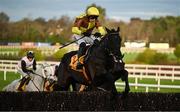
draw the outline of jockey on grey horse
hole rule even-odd
[[[26,56],[24,56],[18,64],[18,68],[17,69],[18,73],[20,73],[23,77],[20,81],[20,83],[17,89],[19,91],[23,91],[24,89],[23,87],[28,84],[31,79],[32,76],[30,76],[35,74],[33,74],[36,69],[36,61],[34,57],[34,52],[32,51],[28,51]]]
[[[32,75],[30,72],[31,79],[26,86],[23,86],[23,92],[34,91],[53,91],[53,86],[56,82],[57,81],[57,77],[55,71],[56,73],[56,66],[47,64],[48,63],[44,63],[42,64],[38,64],[36,69]],[[19,85],[19,84],[22,79],[17,79],[15,80],[3,88],[3,91],[9,91],[16,92],[20,92],[20,91],[16,89]]]

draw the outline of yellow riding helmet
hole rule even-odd
[[[90,16],[99,16],[99,10],[95,7],[91,7],[87,9],[87,15]]]

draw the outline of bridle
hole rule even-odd
[[[113,63],[116,64],[123,64],[124,63],[122,59],[124,56],[125,55],[122,55],[120,56],[112,52],[112,51],[108,46],[107,42],[110,40],[108,39],[112,37],[109,36],[114,35],[118,35],[119,37],[119,32],[113,32],[111,33],[111,32],[106,35],[108,37],[104,38],[107,39],[105,43],[105,50],[110,57],[112,57]]]

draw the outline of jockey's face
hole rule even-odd
[[[27,59],[31,62],[33,59],[34,58],[29,58]]]
[[[99,16],[89,16],[89,20],[90,22],[94,22],[98,17]]]

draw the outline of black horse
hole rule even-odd
[[[84,64],[88,79],[80,74],[81,73],[72,69],[71,69],[69,65],[71,61],[71,57],[76,54],[77,54],[77,51],[73,51],[68,53],[64,55],[59,66],[58,71],[58,89],[55,90],[66,91],[69,89],[70,84],[74,85],[73,86],[73,89],[76,90],[75,84],[82,84],[87,86],[92,89],[90,90],[95,90],[99,89],[112,92],[112,93],[116,93],[117,91],[115,85],[115,81],[119,79],[121,77],[126,83],[125,89],[125,93],[129,93],[128,73],[124,68],[124,64],[122,61],[122,55],[120,51],[121,43],[121,39],[119,35],[119,27],[117,30],[113,30],[115,29],[110,30],[106,28],[107,33],[98,44],[91,46],[88,57],[85,57],[85,61]]]

